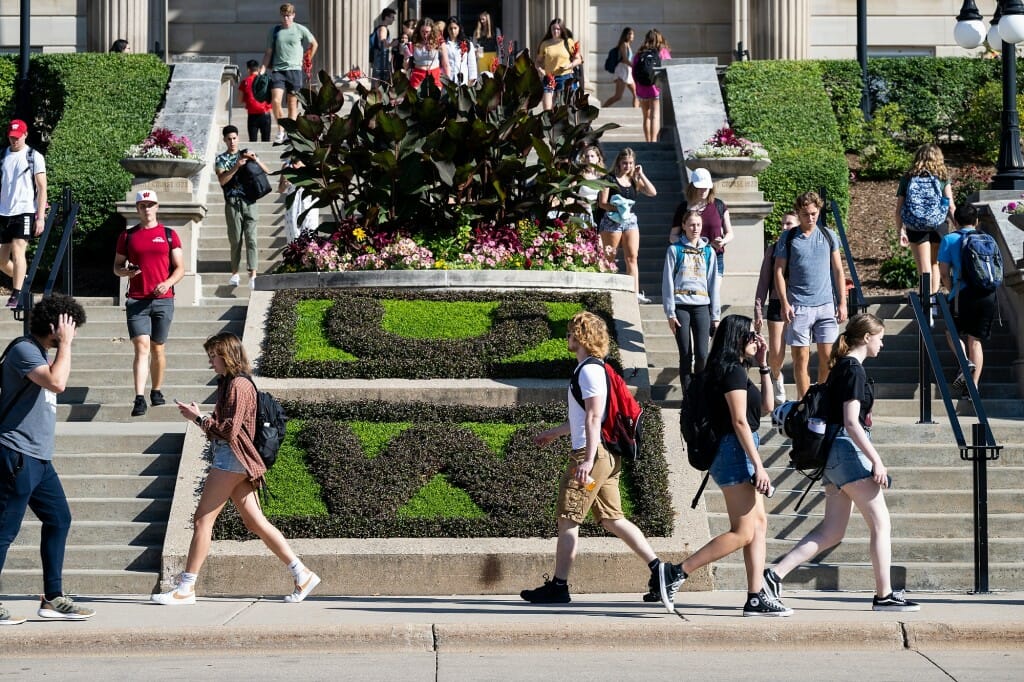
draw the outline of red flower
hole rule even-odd
[[[490,70],[492,73],[497,71],[499,64],[499,60],[495,57],[494,59],[493,57],[490,66]]]
[[[573,44],[572,52],[572,56],[574,59],[578,56],[580,48],[580,47],[578,42]]]
[[[545,83],[548,88],[553,90],[555,87],[555,80],[552,74],[547,74],[545,77]]]
[[[312,70],[311,48],[306,50],[303,56],[302,69],[304,73],[307,78],[311,78]]]
[[[496,39],[498,50],[500,52],[503,44],[504,42],[504,38],[502,35],[498,35]]]
[[[464,40],[459,42],[459,47],[461,54],[466,55],[470,50],[468,41]]]

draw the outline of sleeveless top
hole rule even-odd
[[[429,70],[439,68],[440,64],[438,50],[419,44],[414,44],[412,51],[413,64],[415,68]]]

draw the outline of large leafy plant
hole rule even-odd
[[[359,98],[346,115],[342,115],[343,96],[326,73],[321,71],[319,90],[302,90],[305,113],[294,121],[281,121],[290,136],[291,153],[304,164],[285,173],[290,180],[315,198],[318,207],[329,207],[336,219],[356,215],[368,230],[415,233],[429,237],[456,234],[468,220],[504,225],[525,218],[541,218],[554,206],[567,213],[582,213],[576,192],[583,179],[574,158],[584,145],[594,143],[614,124],[593,128],[598,112],[581,90],[567,95],[550,111],[534,112],[543,94],[540,77],[526,54],[522,54],[507,64],[497,64],[492,77],[482,77],[473,86],[445,81],[440,89],[429,78],[416,90],[400,72],[389,86],[360,87]]]

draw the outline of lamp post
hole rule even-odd
[[[870,120],[871,116],[870,97],[868,81],[867,54],[867,0],[857,0],[857,45],[856,49],[858,62],[860,66],[863,86],[860,106],[865,120]]]
[[[1024,156],[1021,151],[1019,114],[1017,108],[1017,69],[1015,44],[1024,40],[1024,3],[1020,0],[999,0],[987,36],[991,48],[1001,51],[1003,103],[1001,117],[1000,149],[996,169],[990,185],[993,190],[1024,190]],[[966,49],[972,49],[979,46],[986,35],[981,15],[973,0],[964,0],[954,31],[954,38],[958,45]]]
[[[29,66],[30,44],[30,36],[31,0],[20,0],[20,42],[19,69],[16,82],[15,97],[15,108],[16,116],[24,120],[30,120],[31,114]]]

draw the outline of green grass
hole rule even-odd
[[[396,300],[381,300],[385,313],[382,324],[384,330],[406,338],[417,339],[466,339],[479,336],[489,331],[492,325],[492,312],[500,305],[496,302],[452,302]]]
[[[459,425],[466,428],[475,434],[499,457],[504,457],[506,446],[513,435],[525,425],[519,424],[492,423],[474,422],[464,422]]]
[[[546,302],[548,310],[548,320],[551,331],[551,338],[529,349],[501,361],[505,363],[548,361],[572,357],[566,343],[567,325],[573,316],[584,309],[580,303]]]
[[[296,360],[318,360],[350,362],[359,360],[354,356],[341,349],[334,347],[326,337],[323,330],[323,320],[334,302],[327,300],[306,300],[298,303],[296,307],[297,316],[295,330]]]
[[[364,453],[367,459],[373,459],[383,452],[390,440],[400,434],[411,426],[412,422],[381,422],[353,421],[347,423],[363,445]]]
[[[407,518],[482,518],[486,515],[472,500],[464,490],[451,485],[443,474],[437,474],[425,485],[404,505],[398,509],[397,516]]]
[[[328,511],[320,495],[320,486],[314,477],[308,472],[305,462],[305,451],[297,446],[296,437],[304,425],[303,420],[292,420],[287,423],[286,435],[273,468],[265,475],[270,494],[263,510],[269,516],[328,516]]]

